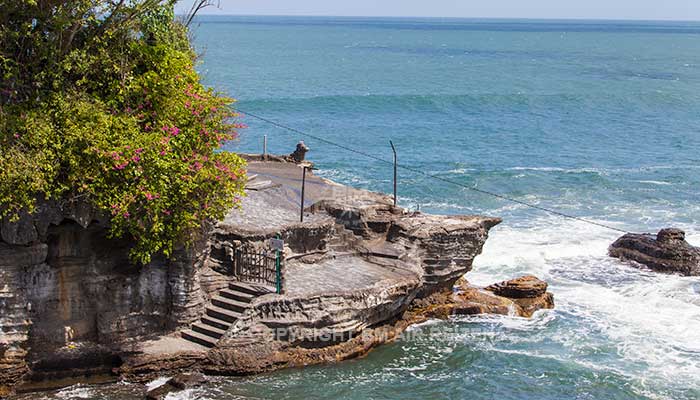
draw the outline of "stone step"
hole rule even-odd
[[[194,342],[203,346],[211,348],[215,346],[218,340],[203,334],[190,330],[182,331],[181,336],[185,339]]]
[[[211,317],[228,322],[230,324],[238,320],[242,315],[242,313],[233,311],[215,306],[208,306],[206,309],[206,314]]]
[[[220,339],[226,332],[226,330],[220,329],[201,323],[196,323],[192,325],[192,330],[198,333],[200,333],[215,339]]]
[[[231,290],[248,294],[255,296],[259,296],[265,294],[274,292],[274,289],[263,285],[258,284],[246,283],[237,281],[229,283],[229,288]]]
[[[201,318],[202,323],[221,330],[226,330],[231,326],[231,322],[229,322],[213,317],[206,315]]]
[[[234,300],[221,296],[215,296],[211,299],[211,303],[215,306],[237,312],[243,313],[249,306],[250,304]]]
[[[219,291],[219,295],[230,299],[246,303],[250,303],[255,297],[254,295],[250,294],[229,289],[223,289]]]

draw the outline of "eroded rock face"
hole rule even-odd
[[[669,228],[659,231],[655,238],[652,234],[627,234],[621,237],[612,244],[609,249],[609,255],[620,259],[624,261],[629,260],[642,264],[658,272],[671,273],[677,273],[688,276],[700,276],[700,248],[690,245],[685,239],[685,233],[679,229]]]
[[[502,221],[498,218],[470,216],[443,216],[419,214],[405,216],[395,221],[391,226],[387,235],[387,241],[392,243],[401,244],[408,250],[407,254],[418,257],[422,266],[424,284],[419,295],[423,297],[435,292],[450,288],[465,274],[472,269],[472,264],[475,257],[480,254],[490,229]]]
[[[2,221],[0,247],[0,379],[0,393],[24,379],[62,379],[66,377],[110,371],[119,361],[118,354],[143,337],[165,333],[198,318],[204,300],[199,283],[198,265],[201,255],[195,246],[192,251],[179,250],[172,261],[157,260],[143,269],[132,265],[128,261],[129,242],[107,238],[107,228],[97,220],[93,212],[84,205],[69,203],[62,205],[41,202],[37,213],[31,216],[25,215],[15,222]]]

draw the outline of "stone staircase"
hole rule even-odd
[[[220,290],[217,295],[211,298],[211,304],[207,306],[205,315],[201,317],[199,322],[192,324],[191,329],[183,331],[181,335],[185,339],[210,348],[215,346],[219,340],[227,331],[245,312],[249,307],[252,300],[258,296],[273,292],[273,289],[260,285],[235,281],[230,283],[228,288]]]
[[[337,255],[340,254],[352,253],[355,248],[362,242],[362,238],[356,235],[352,230],[348,229],[342,224],[336,224],[333,229],[332,234],[332,238],[328,244],[328,249]]]

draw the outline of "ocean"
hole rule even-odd
[[[531,319],[489,316],[438,321],[411,328],[411,338],[380,347],[363,359],[241,378],[215,378],[211,385],[171,397],[179,399],[560,399],[699,399],[700,391],[700,278],[665,275],[629,266],[606,256],[607,248],[621,233],[579,221],[566,219],[464,188],[478,188],[632,232],[655,232],[670,225],[686,230],[689,242],[700,246],[700,22],[563,21],[285,17],[202,17],[194,28],[194,41],[202,59],[199,68],[207,84],[239,100],[237,107],[332,142],[390,161],[392,140],[401,163],[465,186],[458,186],[408,171],[399,171],[399,203],[406,208],[441,214],[483,214],[502,217],[466,279],[480,286],[529,273],[548,281],[557,308],[539,312]],[[384,192],[392,191],[392,168],[387,164],[247,117],[238,141],[227,144],[227,151],[262,152],[262,137],[267,134],[270,153],[290,153],[299,140],[305,140],[320,175],[348,185]],[[55,392],[29,395],[26,399],[142,399],[140,387],[121,384],[105,386],[76,386]]]

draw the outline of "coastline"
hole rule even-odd
[[[75,318],[76,311],[84,314],[85,277],[57,273],[55,281],[45,280],[41,288],[14,287],[34,309],[16,317],[25,319],[25,337],[15,345],[26,353],[15,360],[16,380],[3,383],[7,394],[16,384],[19,391],[49,389],[91,379],[107,382],[110,378],[143,383],[163,375],[192,370],[214,375],[247,375],[279,369],[340,361],[363,356],[377,346],[397,339],[408,326],[433,318],[447,318],[450,314],[513,313],[513,301],[460,283],[461,290],[453,292],[453,285],[466,274],[488,238],[488,230],[500,222],[498,218],[471,216],[442,216],[413,213],[394,207],[386,196],[344,186],[308,173],[304,223],[298,222],[298,186],[300,166],[273,156],[274,161],[250,161],[248,191],[241,210],[232,210],[224,220],[214,225],[192,250],[182,251],[175,262],[158,261],[138,272],[116,273],[102,278],[125,286],[144,283],[140,294],[121,300],[131,329],[116,325],[98,326],[98,332],[71,328],[73,336],[43,344],[39,355],[35,328],[56,329],[93,318],[101,320],[99,299],[94,314]],[[254,297],[217,339],[197,334],[197,324],[211,318],[212,303],[228,306],[222,297],[237,280],[226,272],[235,248],[260,248],[278,234],[284,239],[284,294],[269,293]],[[177,289],[178,296],[155,296],[167,302],[159,319],[169,321],[164,328],[155,328],[150,312],[134,310],[134,305],[153,303],[153,293]],[[47,284],[69,289],[70,293],[57,292],[57,307],[68,320],[60,321],[47,317],[48,308],[41,298],[30,298],[35,292],[56,293]],[[63,267],[62,258],[50,244],[44,245],[52,257],[32,263],[50,269]],[[100,269],[92,257],[85,257],[72,268]],[[71,228],[94,236],[91,218],[82,218],[87,226]],[[14,272],[19,275],[36,268],[30,265]],[[2,244],[11,252],[21,245]],[[551,308],[553,304],[539,302],[538,307]],[[14,230],[16,239],[22,237],[20,228]],[[88,253],[96,250],[87,246],[81,250]]]

